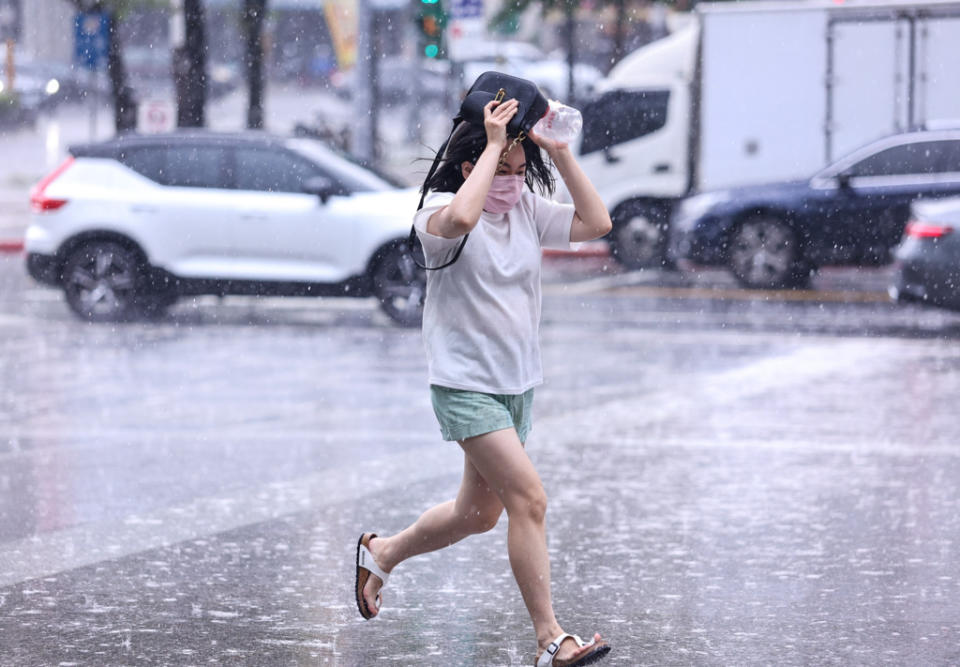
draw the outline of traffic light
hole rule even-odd
[[[421,0],[417,19],[420,31],[420,39],[421,53],[427,58],[435,59],[445,57],[444,30],[447,22],[447,18],[440,0]]]

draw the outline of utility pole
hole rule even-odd
[[[252,129],[262,129],[264,125],[264,111],[263,100],[264,88],[263,63],[264,59],[263,30],[267,0],[244,0],[243,22],[245,35],[245,68],[248,90],[247,128]]]
[[[0,41],[6,45],[4,90],[13,92],[16,76],[15,57],[15,46],[20,30],[20,0],[0,0]]]
[[[373,10],[370,0],[357,0],[357,40],[356,45],[357,53],[354,68],[353,92],[353,114],[355,130],[351,148],[354,155],[362,161],[373,162],[375,155],[376,134],[374,106],[374,82],[375,67],[371,62],[375,55],[375,41],[373,33]]]

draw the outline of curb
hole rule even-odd
[[[0,239],[0,252],[9,253],[21,253],[24,249],[24,240],[6,240]]]
[[[610,255],[607,243],[597,243],[589,242],[591,244],[578,250],[565,250],[545,249],[542,251],[544,258],[572,258],[595,257],[606,257]]]

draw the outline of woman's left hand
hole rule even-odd
[[[530,138],[550,155],[554,155],[557,151],[568,148],[569,144],[559,142],[555,140],[544,137],[531,130],[529,133]]]

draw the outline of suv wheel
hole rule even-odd
[[[732,231],[728,252],[729,268],[740,283],[747,287],[765,289],[798,286],[809,278],[809,271],[802,271],[803,263],[797,234],[783,219],[772,215],[761,215],[744,220]]]
[[[395,244],[382,251],[372,273],[373,288],[383,310],[393,321],[402,326],[412,327],[421,325],[426,285],[426,275],[424,270],[416,266],[412,255],[404,244]]]
[[[149,320],[158,320],[163,318],[166,314],[168,309],[178,301],[179,296],[176,292],[170,291],[159,292],[140,293],[138,299],[138,314]]]
[[[142,268],[135,253],[114,241],[96,241],[86,243],[76,249],[67,257],[63,270],[63,286],[68,304],[79,317],[92,322],[113,322],[131,319],[136,313],[137,287]]]
[[[636,269],[660,266],[663,262],[667,235],[668,212],[665,207],[643,202],[630,202],[621,207],[615,214],[614,227],[609,237],[611,253],[620,264],[629,269]]]

